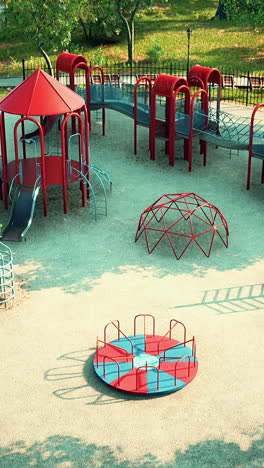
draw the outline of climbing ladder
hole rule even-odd
[[[108,176],[104,171],[93,165],[88,165],[82,161],[84,160],[80,152],[79,155],[79,165],[77,168],[73,161],[77,162],[73,157],[76,152],[73,146],[73,141],[77,139],[78,145],[80,149],[80,133],[75,133],[68,138],[68,153],[69,157],[66,163],[67,165],[67,178],[68,182],[77,177],[80,182],[84,185],[90,204],[90,214],[96,221],[98,216],[102,215],[107,216],[107,196],[105,184],[109,184],[109,190],[112,191],[112,182]]]
[[[70,180],[74,175],[74,177],[78,176],[80,181],[85,185],[89,200],[90,204],[90,214],[96,222],[98,216],[102,215],[107,216],[108,207],[107,196],[105,185],[105,182],[109,184],[110,192],[112,189],[112,182],[106,173],[100,169],[95,166],[91,165],[81,164],[81,169],[79,170],[71,164],[71,160],[68,160],[68,180]]]
[[[13,257],[10,248],[5,245],[4,243],[0,242],[0,305],[4,304],[6,308],[9,304],[9,303],[15,296],[14,280],[13,267]]]

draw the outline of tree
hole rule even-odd
[[[263,0],[219,0],[217,10],[215,16],[221,19],[228,19],[232,20],[236,23],[242,25],[264,26],[264,4]]]
[[[98,39],[99,38],[111,38],[118,37],[122,29],[125,31],[127,40],[128,62],[132,64],[134,57],[135,23],[136,14],[137,14],[141,8],[151,5],[152,0],[86,0],[81,23],[84,30],[85,37]],[[85,29],[84,21],[89,25],[89,34]]]
[[[82,4],[82,0],[7,0],[6,5],[7,7],[5,12],[6,16],[7,26],[10,35],[19,33],[21,35],[31,36],[33,42],[44,58],[47,64],[50,74],[53,74],[49,55],[63,49],[67,48],[71,40],[72,32],[78,21],[80,15]]]
[[[227,19],[226,10],[225,12],[224,1],[226,0],[219,0],[217,8],[215,15],[213,19],[217,17],[220,19]]]
[[[115,0],[117,8],[117,12],[125,28],[127,38],[128,56],[128,61],[131,65],[134,59],[134,51],[135,29],[135,19],[136,15],[140,9],[146,6],[151,4],[151,0]]]
[[[85,37],[87,41],[92,40],[100,43],[118,38],[121,32],[122,24],[117,14],[115,1],[111,0],[86,0],[84,3],[85,6],[82,10],[82,15],[80,18],[80,23],[83,29]]]

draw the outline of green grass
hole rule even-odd
[[[242,72],[264,72],[263,31],[246,27],[239,27],[228,21],[211,20],[215,12],[217,4],[217,0],[185,0],[181,2],[158,3],[154,6],[139,13],[136,24],[135,60],[140,61],[147,60],[149,50],[159,50],[160,59],[166,61],[174,61],[186,63],[187,49],[187,38],[186,29],[191,28],[193,32],[190,43],[190,60],[191,66],[198,63],[202,65],[228,69],[238,69]],[[5,39],[3,29],[0,35],[1,44],[0,49],[0,75],[12,75],[21,74],[21,61],[23,57],[34,66],[40,58],[29,38],[22,42],[17,33],[17,39],[11,42]],[[78,28],[74,33],[72,46],[75,53],[80,53],[86,56],[88,60],[94,62],[98,60],[98,55],[116,62],[124,62],[127,58],[125,38],[121,38],[119,44],[107,44],[95,47],[91,44],[85,44],[81,28]],[[52,61],[56,61],[56,55],[52,55]]]
[[[140,14],[136,26],[135,60],[146,60],[148,50],[155,47],[157,43],[164,50],[163,59],[169,61],[177,61],[186,63],[187,49],[187,38],[186,29],[191,28],[193,32],[190,43],[190,54],[191,64],[200,64],[205,66],[238,68],[242,71],[264,71],[264,54],[263,49],[264,41],[262,31],[254,30],[243,27],[239,27],[228,21],[211,20],[216,10],[217,1],[209,0],[186,0],[179,4],[175,2],[161,6],[157,6]],[[118,56],[122,60],[126,60],[126,43],[124,39],[117,45],[104,45],[103,50],[105,56],[115,60]]]

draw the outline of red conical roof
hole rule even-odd
[[[37,69],[35,72],[19,85],[0,101],[0,110],[12,114],[27,116],[41,116],[63,114],[80,109],[85,103],[84,99],[76,93],[59,82],[41,69]]]

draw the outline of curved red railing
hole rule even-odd
[[[252,157],[254,157],[253,149],[254,129],[254,124],[255,116],[257,112],[260,108],[264,106],[264,102],[256,106],[253,110],[251,117],[250,133],[249,140],[249,152],[248,163],[247,180],[246,189],[248,190],[250,189],[251,169]],[[264,183],[264,161],[263,159],[262,168],[262,172],[261,183]]]
[[[90,99],[91,99],[90,94],[90,90],[92,75],[93,70],[98,70],[100,74],[101,78],[102,92],[102,99],[104,102],[104,94],[105,74],[103,68],[97,65],[91,66],[93,67],[88,68],[87,77],[87,88],[88,86],[87,93],[87,105],[89,110],[90,108]],[[103,105],[102,110],[102,133],[104,137],[105,135],[105,121],[106,123],[105,114],[105,109]],[[90,129],[91,127],[91,116],[89,115]]]
[[[154,337],[155,333],[155,319],[153,315],[149,314],[139,314],[134,317],[134,336],[136,336],[136,322],[138,317],[144,317],[144,336],[146,333],[146,324],[145,317],[151,317],[152,319],[152,334]]]
[[[62,157],[61,155],[62,161],[62,177],[63,195],[64,213],[67,214],[67,185],[66,165],[66,161],[68,158],[67,135],[67,123],[69,119],[77,119],[79,127],[80,139],[80,145],[81,163],[85,163],[84,157],[85,153],[84,136],[84,127],[82,119],[79,113],[73,112],[66,115],[62,123],[61,128],[61,141]],[[85,207],[85,187],[83,183],[81,184],[82,198],[82,203]]]
[[[42,125],[33,117],[21,117],[16,123],[14,127],[14,138],[15,160],[16,173],[18,176],[18,182],[20,185],[19,166],[19,160],[18,137],[17,133],[19,124],[23,124],[27,120],[31,121],[37,125],[39,131],[40,143],[41,157],[40,155],[41,177],[41,185],[43,193],[43,198],[44,216],[47,216],[47,199],[46,186],[47,188],[46,181],[46,167],[45,160],[44,137],[44,133]]]
[[[192,97],[190,105],[190,133],[192,136],[191,138],[193,139],[193,134],[194,130],[193,126],[194,120],[194,110],[195,102],[198,96],[201,95],[202,110],[205,114],[206,115],[205,124],[205,128],[209,127],[208,126],[208,117],[209,101],[208,92],[204,88],[197,90]],[[206,166],[207,160],[207,143],[202,141],[201,142],[201,148],[204,154],[204,159],[203,163],[205,167]],[[189,161],[189,172],[191,172],[192,168],[192,156]]]
[[[161,339],[158,343],[158,355],[160,351],[160,345],[163,340],[169,335],[169,339],[171,339],[171,332],[176,325],[179,324],[183,326],[184,330],[184,336],[183,343],[180,344],[182,344],[186,343],[186,329],[185,325],[181,322],[176,320],[177,319],[171,319],[170,322],[170,327],[168,331],[166,333]],[[172,326],[171,327],[172,322],[174,322],[176,323]],[[171,346],[173,347],[172,348],[176,346]],[[171,347],[170,348],[167,349],[171,349]]]
[[[149,365],[146,364],[146,365],[138,367],[136,370],[136,390],[138,390],[138,376],[139,370],[145,369],[146,373],[148,368],[152,368],[156,370],[157,372],[157,386],[156,390],[158,391],[159,390],[160,376],[159,369],[157,367]]]
[[[120,341],[120,334],[122,334],[128,341],[131,345],[131,354],[134,354],[134,346],[132,341],[124,334],[120,328],[120,324],[119,320],[115,320],[105,325],[104,330],[104,341],[107,342],[106,336],[106,332],[109,325],[113,325],[118,331],[118,341]],[[118,324],[118,326],[116,326],[115,322],[119,323]]]
[[[106,380],[107,379],[106,372],[106,366],[105,362],[107,358],[108,359],[114,362],[117,366],[118,372],[118,376],[117,380],[118,382],[117,384],[119,387],[120,383],[120,364],[113,358],[106,356],[104,356],[103,361],[103,376]]]
[[[144,317],[144,351],[146,351],[146,317],[151,317],[152,319],[152,336],[156,335],[155,334],[155,317],[150,314],[138,314],[138,315],[134,317],[134,336],[136,336],[136,321],[138,317]]]
[[[190,357],[189,355],[185,355],[180,358],[179,359],[175,364],[174,373],[174,386],[178,386],[177,385],[176,381],[177,379],[176,375],[177,367],[180,361],[182,361],[182,359],[188,358],[188,378],[190,375]]]
[[[178,347],[182,347],[182,344],[185,348],[186,346],[186,344],[192,342],[192,356],[194,360],[194,368],[196,365],[196,343],[194,335],[193,338],[188,340],[183,343],[179,343],[175,345],[170,347],[163,351],[163,356],[160,356],[159,360],[159,364],[158,366],[160,369],[160,365],[162,361],[166,362],[167,357],[166,356],[166,352],[172,349],[176,349]],[[180,357],[178,356],[169,356],[169,359],[180,359]]]
[[[99,352],[103,347],[101,349],[99,343],[101,343],[105,346],[109,346],[117,350],[118,351],[120,351],[120,348],[111,343],[103,341],[97,337],[96,346],[96,363],[97,369],[99,366]],[[119,360],[117,359],[124,360],[125,358],[126,362],[129,362],[131,359],[132,369],[134,368],[134,364],[133,360],[134,358],[133,354],[131,357],[127,352],[127,355],[125,356],[115,356],[114,359]]]

